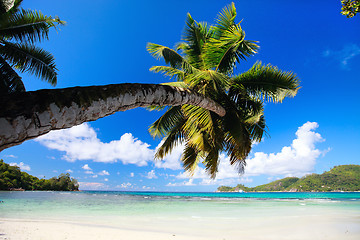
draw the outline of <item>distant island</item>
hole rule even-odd
[[[58,191],[78,191],[79,185],[76,179],[70,177],[69,173],[64,174],[60,174],[58,177],[54,177],[49,179],[40,179],[25,172],[22,172],[19,167],[15,166],[11,166],[7,164],[1,159],[0,162],[0,190],[6,190],[4,191],[12,190],[16,190],[20,191],[25,190],[35,190]]]
[[[218,187],[217,191],[220,192],[289,192],[323,192],[360,191],[360,165],[342,165],[340,166],[336,166],[329,171],[325,172],[322,174],[313,174],[307,175],[301,178],[293,177],[289,177],[266,184],[250,188],[243,185],[239,184],[235,187],[223,186]]]

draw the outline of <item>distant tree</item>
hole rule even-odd
[[[341,0],[342,6],[341,10],[341,14],[342,14],[350,18],[354,17],[356,14],[360,12],[360,0]]]
[[[20,188],[26,190],[42,190],[65,191],[78,191],[79,185],[76,179],[70,177],[69,173],[64,174],[60,174],[59,177],[54,177],[48,180],[44,179],[40,179],[25,172],[21,172],[20,168],[16,166],[11,166],[7,164],[1,159],[0,162],[0,190],[10,190],[16,188]]]

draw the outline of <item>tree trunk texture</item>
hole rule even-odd
[[[48,89],[19,93],[15,93],[3,96],[0,96],[0,151],[19,144],[27,140],[32,139],[47,133],[52,130],[69,128],[85,122],[94,121],[98,119],[112,114],[119,111],[123,111],[139,107],[146,107],[154,105],[161,106],[174,106],[186,104],[198,106],[214,112],[221,116],[225,116],[225,110],[218,104],[212,100],[196,93],[191,92],[187,90],[169,86],[153,84],[135,84],[125,83],[112,85],[81,87],[76,87],[61,89]]]

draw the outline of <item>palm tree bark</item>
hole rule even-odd
[[[61,89],[46,89],[35,91],[8,94],[0,97],[0,151],[12,146],[20,144],[27,140],[32,139],[47,133],[52,130],[69,128],[82,123],[96,120],[119,111],[123,111],[139,107],[145,107],[154,105],[161,106],[174,106],[188,104],[199,106],[212,111],[221,116],[225,116],[225,110],[218,104],[212,100],[196,93],[187,90],[169,86],[153,84],[134,84],[127,83],[113,85],[82,87],[76,87]]]

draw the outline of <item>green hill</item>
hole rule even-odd
[[[48,179],[40,179],[25,172],[20,171],[20,168],[16,166],[11,166],[3,162],[3,160],[0,160],[0,190],[41,190],[64,191],[78,191],[79,184],[76,179],[70,177],[70,173],[58,175],[60,177],[55,177]]]
[[[295,177],[288,177],[283,179],[271,182],[271,183],[258,186],[251,189],[253,191],[287,191],[289,188],[291,186],[298,181],[299,181],[299,178]]]
[[[337,166],[330,170],[321,174],[311,174],[301,178],[289,177],[266,184],[262,185],[252,188],[243,187],[242,189],[247,192],[268,191],[282,191],[305,192],[309,192],[313,191],[317,192],[338,191],[360,191],[360,165],[344,165],[340,166]],[[225,191],[227,192],[234,191],[234,192],[239,190],[239,188],[235,187],[234,188],[225,186],[218,187],[218,191]]]

